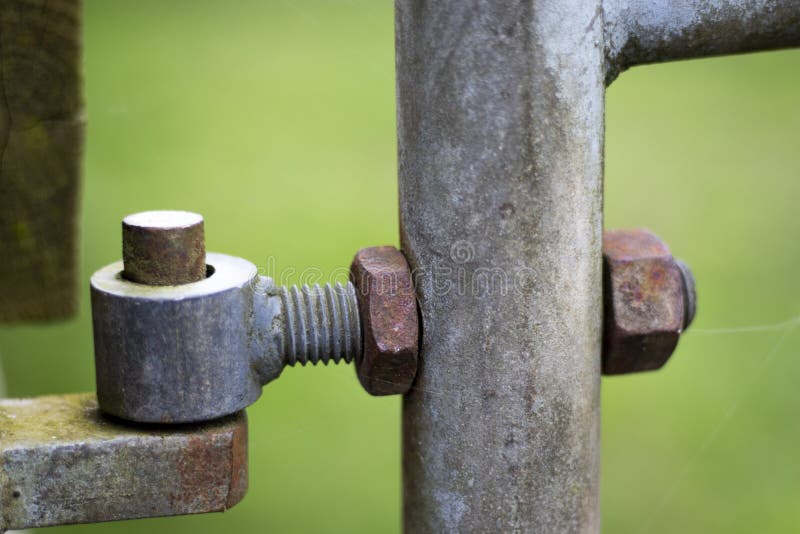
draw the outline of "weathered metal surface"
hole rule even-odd
[[[200,281],[206,277],[207,272],[203,217],[198,214],[182,211],[150,211],[133,214],[125,217],[122,222],[124,277],[130,281],[150,285],[177,285]]]
[[[596,532],[599,528],[599,402],[602,298],[601,233],[604,72],[603,19],[600,0],[515,0],[500,2],[473,0],[397,0],[396,27],[401,237],[404,251],[414,273],[421,312],[422,338],[417,380],[403,402],[404,519],[406,532]]]
[[[4,258],[0,265],[0,322],[65,319],[74,315],[78,308],[78,202],[84,134],[81,62],[81,0],[1,0],[0,5],[0,252]]]
[[[681,267],[671,254],[666,244],[648,230],[617,230],[605,232],[603,245],[604,273],[605,322],[602,368],[604,374],[621,374],[659,369],[664,365],[677,346],[681,334],[689,324],[694,314],[694,287],[685,283],[684,270],[691,281],[691,273],[685,265]]]
[[[319,287],[277,287],[270,278],[259,276],[255,265],[242,259],[210,252],[207,259],[211,275],[197,282],[170,286],[149,286],[128,281],[122,274],[122,261],[96,271],[91,280],[97,390],[101,408],[104,412],[133,421],[155,423],[181,423],[208,420],[241,410],[259,399],[262,385],[278,377],[286,365],[353,361],[362,351],[361,325],[354,286],[350,284]]]
[[[521,0],[491,3],[478,0],[396,1],[396,33],[401,239],[417,283],[423,329],[418,377],[404,404],[404,519],[408,532],[483,531],[598,532],[599,412],[603,114],[604,86],[626,68],[641,63],[800,45],[800,3],[795,0]],[[684,271],[684,325],[694,314],[693,279]],[[472,281],[489,279],[507,287],[521,272],[526,283],[488,294]]]
[[[247,489],[247,426],[244,412],[202,425],[168,427],[126,426],[100,415],[94,395],[83,394],[18,400],[0,400],[0,530],[221,511],[231,508],[242,499]]]
[[[97,390],[102,411],[132,421],[155,423],[181,423],[207,420],[243,409],[260,397],[261,386],[278,377],[285,365],[355,361],[363,385],[372,394],[405,393],[414,378],[419,337],[415,298],[408,265],[400,252],[391,247],[368,248],[356,255],[353,274],[364,290],[361,314],[354,283],[307,287],[277,287],[270,278],[258,276],[256,266],[242,259],[218,254],[208,254],[208,276],[194,282],[177,285],[145,285],[131,280],[177,283],[185,256],[195,257],[194,249],[202,249],[204,270],[206,261],[202,237],[202,217],[185,212],[148,212],[127,217],[123,224],[126,259],[96,271],[91,280]],[[366,339],[362,339],[362,313],[364,320]],[[359,358],[366,343],[367,358]]]
[[[407,393],[416,376],[419,345],[418,311],[412,277],[408,264],[401,252],[390,246],[364,248],[356,254],[351,266],[351,279],[356,288],[364,336],[364,348],[361,356],[356,363],[357,374],[364,389],[372,395],[386,395]]]
[[[800,2],[792,0],[603,0],[602,4],[605,27],[605,43],[609,84],[622,71],[634,65],[680,59],[800,46]]]
[[[243,409],[260,397],[262,380],[253,364],[261,357],[279,359],[281,355],[269,350],[269,339],[266,335],[271,324],[263,314],[257,315],[265,320],[256,332],[257,304],[267,306],[255,266],[245,260],[219,254],[208,254],[208,262],[214,269],[213,275],[198,282],[172,286],[149,286],[128,281],[122,275],[122,262],[112,264],[96,272],[91,278],[91,291],[97,390],[100,406],[104,412],[133,421],[159,423],[180,423],[208,420]]]

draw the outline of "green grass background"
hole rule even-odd
[[[607,93],[606,226],[647,226],[667,240],[675,253],[692,264],[700,290],[700,315],[666,368],[658,373],[603,379],[602,518],[605,533],[797,532],[800,528],[800,369],[798,324],[760,331],[738,329],[784,322],[800,315],[800,216],[800,52],[788,51],[637,68],[623,75]],[[120,257],[120,220],[126,213],[155,208],[189,209],[205,214],[209,249],[249,258],[262,267],[273,257],[277,269],[318,267],[326,273],[348,265],[353,253],[362,246],[397,243],[397,211],[394,94],[393,9],[390,0],[208,2],[86,0],[85,67],[89,133],[85,171],[82,254],[84,289],[92,271]],[[361,390],[351,367],[288,369],[250,410],[250,491],[243,503],[224,514],[63,528],[64,533],[107,532],[398,532],[400,528],[399,398],[371,398]],[[89,303],[84,299],[79,320],[56,326],[0,329],[0,347],[11,396],[27,396],[94,389]]]

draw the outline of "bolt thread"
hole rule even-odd
[[[684,317],[683,330],[687,330],[693,321],[696,314],[697,304],[696,283],[693,275],[687,264],[681,260],[675,260],[681,273],[684,302]]]
[[[309,362],[316,365],[319,361],[327,365],[330,360],[337,364],[343,360],[349,363],[361,352],[361,328],[355,289],[352,283],[348,282],[344,285],[340,284],[308,287],[280,287],[280,295],[283,308],[283,348],[287,365],[293,366],[298,363],[304,365]]]

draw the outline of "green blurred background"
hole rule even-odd
[[[692,264],[700,289],[700,313],[673,359],[662,372],[603,380],[602,516],[604,532],[797,532],[800,528],[800,372],[798,320],[800,313],[800,217],[800,52],[788,51],[637,68],[621,76],[608,92],[606,199],[607,227],[647,226],[667,240],[675,253]],[[391,0],[311,0],[208,2],[85,0],[85,69],[89,132],[83,203],[83,290],[92,271],[120,257],[120,220],[126,213],[157,208],[189,209],[204,214],[209,249],[249,258],[264,268],[272,257],[277,269],[318,267],[327,273],[347,265],[358,247],[397,243],[397,214],[394,91],[393,10]],[[224,514],[63,528],[63,532],[349,532],[398,532],[400,528],[399,398],[371,398],[362,391],[350,366],[288,369],[250,411],[250,491],[242,504]],[[85,299],[79,320],[58,326],[2,328],[0,346],[10,396],[27,396],[94,389],[90,313]]]

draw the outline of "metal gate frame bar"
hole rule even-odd
[[[800,45],[800,3],[796,0],[438,0],[396,0],[397,99],[401,243],[415,272],[423,329],[419,375],[403,406],[404,527],[407,532],[599,532],[599,507],[602,189],[605,87],[623,70],[638,64]]]

